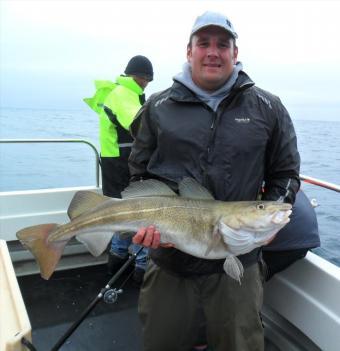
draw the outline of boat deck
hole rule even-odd
[[[106,273],[106,265],[99,265],[89,267],[60,271],[54,273],[50,280],[44,280],[37,274],[18,277],[18,281],[31,323],[32,329],[32,342],[37,351],[44,351],[51,350],[72,324],[77,320],[106,284],[110,278]],[[142,350],[141,330],[137,312],[138,288],[133,285],[132,279],[127,280],[122,292],[115,304],[108,304],[101,300],[59,350],[66,351],[80,351],[94,350],[109,351],[118,350],[123,351]],[[118,289],[128,276],[127,272],[112,286]]]
[[[129,277],[133,267],[128,267],[121,277],[113,284],[112,288],[124,289],[115,304],[106,304],[102,298],[73,333],[59,349],[53,347],[65,334],[71,325],[80,318],[102,289],[107,284],[111,277],[107,273],[105,264],[97,265],[58,271],[47,281],[41,278],[39,274],[35,274],[17,277],[32,329],[32,342],[37,351],[87,351],[91,350],[110,351],[142,351],[142,344],[141,325],[138,317],[137,308],[139,289]],[[267,313],[263,315],[265,328],[265,351],[315,351],[320,349],[304,336],[300,335],[300,341],[295,337],[299,332],[295,330],[293,334],[288,334],[288,328],[283,332],[275,329],[268,320]]]

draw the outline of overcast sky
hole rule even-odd
[[[239,59],[243,64],[244,69],[259,86],[279,96],[291,113],[293,118],[340,120],[340,1],[149,1],[128,1],[60,0],[56,1],[0,0],[0,69],[1,107],[25,107],[75,109],[86,108],[81,98],[94,94],[93,79],[114,80],[124,69],[129,58],[137,54],[143,54],[152,60],[155,73],[154,80],[145,91],[147,95],[168,87],[172,82],[172,76],[179,72],[186,59],[186,46],[191,28],[196,17],[207,10],[222,12],[228,16],[238,33]]]

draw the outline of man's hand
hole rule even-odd
[[[150,247],[154,249],[158,248],[159,247],[174,247],[174,245],[170,243],[160,243],[160,233],[155,227],[151,225],[146,228],[143,227],[139,229],[135,235],[132,240],[134,244],[142,245],[142,246],[146,247]]]

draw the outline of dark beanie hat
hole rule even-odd
[[[139,55],[132,57],[129,61],[124,72],[125,74],[129,75],[133,75],[144,78],[150,81],[154,80],[153,79],[153,68],[151,63],[149,59],[144,56],[140,55]]]

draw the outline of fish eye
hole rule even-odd
[[[255,207],[259,210],[264,210],[265,209],[265,205],[262,203],[259,204]]]

